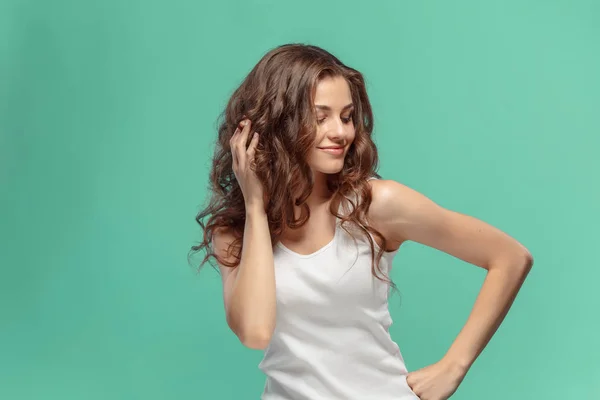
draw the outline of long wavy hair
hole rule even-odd
[[[241,120],[247,118],[252,121],[252,130],[260,133],[260,139],[255,152],[255,172],[264,189],[266,211],[272,244],[277,244],[285,227],[298,228],[305,224],[310,216],[310,209],[305,202],[312,190],[314,183],[313,173],[306,160],[308,154],[315,145],[317,118],[313,103],[317,83],[325,77],[343,77],[349,85],[354,109],[352,116],[355,129],[355,138],[348,151],[341,172],[327,176],[327,186],[332,196],[330,212],[341,220],[340,225],[348,232],[345,225],[351,224],[364,234],[371,247],[372,275],[396,288],[389,277],[379,266],[386,244],[385,236],[367,224],[366,215],[372,200],[367,180],[371,176],[381,177],[376,172],[378,165],[378,151],[372,138],[373,126],[373,115],[363,76],[360,72],[344,64],[332,54],[317,46],[292,43],[274,48],[262,57],[231,96],[225,109],[219,118],[218,138],[215,147],[210,174],[210,202],[195,218],[203,232],[202,242],[190,249],[190,254],[206,249],[206,253],[200,267],[213,256],[222,266],[234,268],[240,263],[245,221],[245,204],[242,192],[232,169],[232,157],[229,141]],[[214,253],[212,246],[213,234],[222,229],[231,232],[235,239],[229,246],[227,253],[234,256],[235,262],[227,262]],[[334,205],[344,202],[350,212],[341,216]],[[382,244],[377,252],[368,232],[381,239]],[[294,205],[301,207],[300,217],[295,218]]]

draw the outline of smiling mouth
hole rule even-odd
[[[339,147],[335,148],[318,148],[330,154],[337,155],[339,155],[343,154],[344,151],[344,147]]]

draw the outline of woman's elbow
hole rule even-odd
[[[272,334],[266,330],[259,330],[255,331],[247,332],[242,332],[237,335],[241,343],[246,347],[251,349],[262,350],[266,349],[271,339]]]
[[[273,329],[253,327],[244,327],[243,324],[238,323],[234,323],[234,319],[229,314],[227,320],[229,328],[233,331],[244,346],[252,349],[263,350],[267,347],[271,339]]]
[[[532,268],[534,261],[532,254],[527,250],[525,250],[523,255],[522,258],[522,264],[525,271],[529,272]]]

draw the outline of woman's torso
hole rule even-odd
[[[355,239],[342,228],[338,218],[334,236],[330,242],[311,254],[299,254],[279,242],[274,248],[277,307],[276,327],[259,367],[267,375],[262,400],[330,399],[359,399],[396,400],[417,398],[406,383],[407,370],[399,348],[389,335],[389,328],[392,322],[388,309],[389,284],[372,276],[370,245],[358,230],[351,231]],[[380,265],[382,271],[388,276],[391,269],[392,261],[398,250],[384,252]]]

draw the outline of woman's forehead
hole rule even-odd
[[[349,107],[352,102],[352,98],[350,88],[346,80],[342,77],[329,77],[320,80],[317,84],[314,99],[315,106],[322,106],[320,108],[324,110],[342,110]]]

